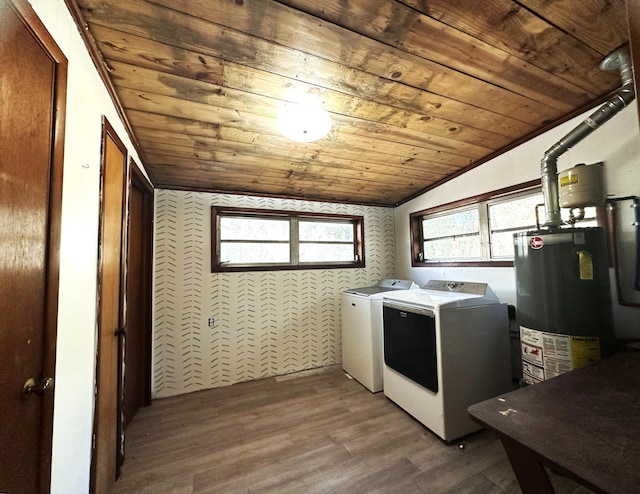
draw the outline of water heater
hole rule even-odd
[[[606,239],[604,230],[600,227],[538,230],[514,234],[515,250],[514,264],[517,282],[517,306],[520,331],[524,382],[531,384],[545,380],[571,370],[582,367],[613,353],[615,349]]]

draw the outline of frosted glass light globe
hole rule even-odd
[[[327,135],[331,128],[331,118],[328,112],[318,108],[303,106],[297,106],[285,112],[277,121],[277,126],[282,135],[294,141],[301,142],[310,142],[318,140]]]

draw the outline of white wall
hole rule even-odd
[[[154,292],[153,396],[163,397],[334,364],[341,362],[340,293],[347,288],[372,285],[382,278],[393,277],[395,269],[393,209],[245,196],[157,190],[156,197]],[[365,225],[365,268],[299,270],[231,273],[211,273],[210,211],[212,205],[358,215],[363,216]],[[211,329],[207,323],[210,317],[216,321]]]
[[[91,443],[93,421],[96,336],[96,300],[99,212],[101,117],[105,115],[135,160],[139,162],[123,126],[87,52],[73,20],[62,0],[30,0],[31,5],[68,59],[68,81],[63,189],[58,330],[56,368],[51,492],[63,494],[87,493],[89,487]]]
[[[540,161],[547,149],[591,114],[592,110],[468,172],[400,206],[395,209],[397,277],[413,279],[421,285],[429,279],[452,279],[487,282],[492,286],[502,300],[515,305],[516,300],[514,268],[411,267],[409,235],[409,215],[414,212],[532,180],[540,177]],[[635,102],[560,158],[558,164],[559,172],[580,163],[605,162],[607,192],[610,196],[621,197],[640,194],[640,148],[637,107]],[[614,293],[614,322],[617,336],[621,338],[640,338],[640,309],[618,306]],[[626,207],[624,213],[622,238],[632,243],[631,214]],[[632,270],[635,261],[630,248],[624,252],[625,270]],[[627,287],[627,292],[637,300],[639,295]]]

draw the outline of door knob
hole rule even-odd
[[[54,378],[47,377],[42,379],[37,383],[33,378],[29,378],[25,383],[23,387],[23,395],[27,396],[30,394],[35,394],[39,396],[43,396],[46,391],[53,389]]]

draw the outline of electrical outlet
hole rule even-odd
[[[208,320],[208,326],[211,328],[213,328],[215,320],[214,317],[210,317]]]

